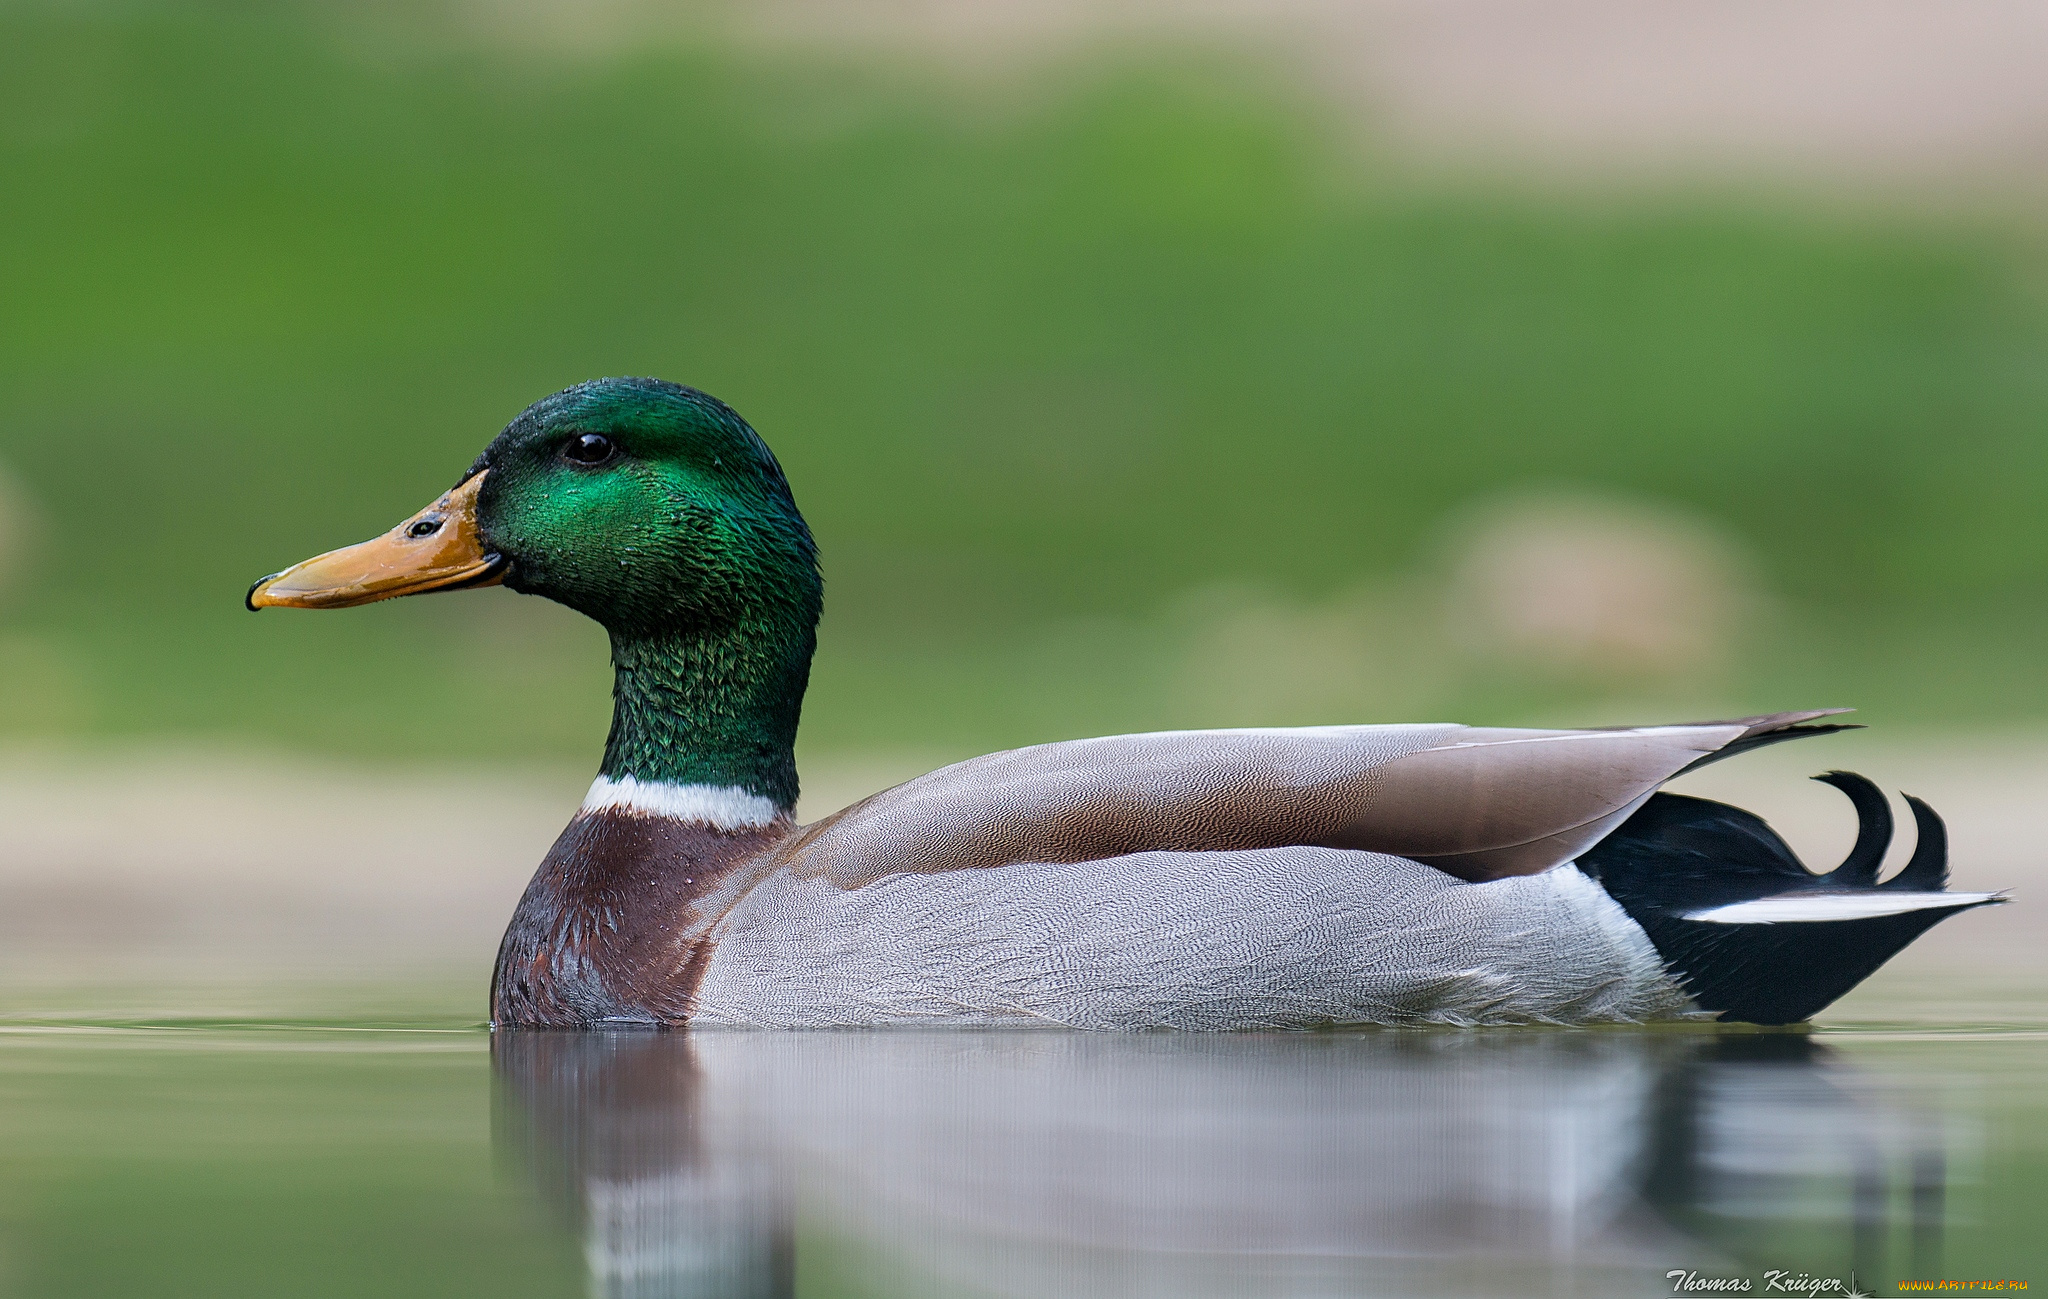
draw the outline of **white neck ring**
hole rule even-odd
[[[721,831],[764,828],[789,818],[789,813],[773,800],[738,787],[641,781],[629,775],[613,779],[601,775],[594,781],[581,809],[583,813],[613,812],[704,824]]]

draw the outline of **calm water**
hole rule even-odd
[[[987,1296],[1670,1295],[1669,1270],[1750,1277],[1761,1295],[1767,1269],[1849,1279],[1887,1295],[1901,1278],[2048,1281],[2048,1032],[2020,1015],[1989,1015],[1941,1029],[1869,1018],[1817,1033],[1535,1030],[1203,1037],[944,1032],[490,1035],[438,1003],[394,1019],[399,1000],[343,990],[286,1018],[247,1013],[259,988],[229,1017],[202,1020],[98,993],[18,998],[0,1025],[0,1291],[10,1295]]]

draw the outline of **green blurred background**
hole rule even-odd
[[[0,429],[9,571],[0,596],[0,728],[14,739],[186,737],[367,757],[595,762],[609,704],[602,634],[564,611],[499,591],[395,602],[345,614],[249,616],[240,597],[255,576],[384,529],[431,498],[528,401],[594,375],[660,374],[731,401],[779,451],[823,548],[829,602],[804,736],[807,753],[961,753],[1092,732],[1182,726],[1393,720],[1606,723],[1852,703],[1872,722],[1986,726],[2048,719],[2038,664],[2048,583],[2048,263],[2031,203],[1926,184],[1842,190],[1684,170],[1584,181],[1418,158],[1272,57],[1193,38],[1073,44],[997,68],[851,42],[765,40],[719,8],[579,41],[472,8],[116,3],[0,7]]]

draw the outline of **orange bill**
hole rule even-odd
[[[316,556],[256,582],[247,595],[247,607],[345,608],[394,597],[451,589],[494,585],[502,580],[505,566],[499,555],[484,553],[478,535],[474,504],[485,473],[478,473],[387,533],[366,542]]]

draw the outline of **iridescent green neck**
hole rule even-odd
[[[768,627],[745,619],[716,630],[664,632],[630,637],[612,633],[615,711],[600,773],[607,778],[738,787],[770,799],[786,810],[795,807],[798,785],[793,748],[815,640],[815,631]]]

